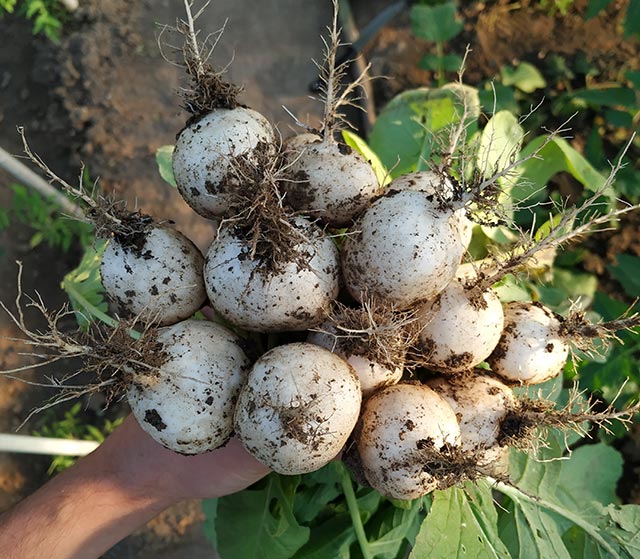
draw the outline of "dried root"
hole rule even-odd
[[[294,224],[298,214],[284,204],[283,190],[278,186],[284,182],[291,180],[289,170],[292,163],[287,163],[285,157],[274,154],[274,146],[262,143],[249,155],[244,154],[236,157],[230,162],[230,171],[224,181],[229,184],[243,186],[233,189],[234,193],[228,212],[229,216],[221,221],[220,227],[231,225],[241,232],[241,236],[249,241],[250,247],[249,256],[251,260],[257,259],[261,265],[260,269],[272,273],[293,262],[302,268],[308,267],[308,259],[296,249],[296,245],[307,240],[302,230]]]
[[[522,398],[514,409],[509,411],[501,423],[499,441],[500,446],[510,446],[526,450],[536,450],[546,445],[549,429],[556,429],[566,434],[575,433],[583,437],[588,435],[591,426],[596,426],[608,432],[613,421],[617,421],[627,427],[631,424],[634,415],[640,412],[640,402],[618,411],[614,406],[615,400],[602,411],[596,411],[594,399],[585,398],[585,391],[579,391],[575,385],[569,392],[568,401],[564,407],[557,409],[555,403],[543,398],[538,399]]]
[[[327,314],[329,329],[316,328],[312,330],[326,335],[335,340],[335,345],[340,344],[341,353],[362,356],[391,370],[401,365],[407,366],[407,350],[414,345],[418,338],[417,314],[415,310],[398,310],[393,306],[371,297],[364,297],[362,305],[356,308],[349,307],[337,301]]]
[[[224,26],[216,32],[208,34],[203,40],[199,39],[200,31],[196,29],[196,22],[208,7],[211,0],[207,0],[194,14],[192,10],[195,0],[184,0],[185,18],[177,21],[175,27],[164,26],[158,38],[159,48],[165,59],[170,63],[184,69],[191,81],[190,87],[181,88],[180,93],[184,101],[184,109],[193,114],[189,122],[193,121],[217,108],[233,109],[239,106],[237,97],[243,89],[222,79],[226,68],[217,72],[209,61],[212,54],[224,32]],[[183,43],[179,46],[163,43],[162,38],[166,32],[175,33],[181,36]],[[164,54],[167,48],[174,53],[171,57]],[[180,58],[177,62],[174,58]]]
[[[29,147],[24,130],[21,126],[18,131],[22,139],[25,154],[50,180],[58,184],[75,199],[83,203],[85,207],[82,221],[94,225],[96,236],[106,239],[114,237],[125,247],[131,247],[134,252],[143,246],[146,233],[150,226],[159,224],[149,216],[138,211],[131,212],[127,210],[123,201],[113,200],[97,194],[97,181],[93,183],[91,192],[87,192],[84,183],[84,164],[81,168],[78,179],[78,185],[74,186],[60,177],[35,153]]]
[[[132,375],[155,376],[165,357],[161,347],[156,341],[156,330],[149,327],[141,332],[134,329],[138,321],[121,322],[115,327],[107,330],[96,327],[87,332],[79,330],[69,333],[62,331],[60,324],[65,318],[74,314],[66,306],[55,312],[49,311],[38,294],[23,305],[23,294],[21,286],[22,266],[19,262],[18,293],[15,300],[16,312],[12,312],[1,300],[0,306],[25,337],[13,341],[19,341],[32,349],[19,354],[36,360],[35,363],[11,369],[0,371],[2,375],[40,386],[55,388],[57,392],[55,396],[43,405],[33,410],[23,421],[22,426],[34,415],[55,405],[89,394],[104,392],[109,402],[121,395],[131,381]],[[42,382],[27,381],[20,377],[20,373],[36,368],[42,368],[67,359],[79,359],[80,365],[74,371],[60,378],[49,376]],[[35,308],[45,319],[47,326],[44,332],[31,330],[25,323],[24,308]],[[82,383],[74,382],[81,374]]]

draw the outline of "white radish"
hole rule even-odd
[[[419,335],[418,348],[428,368],[450,372],[457,372],[471,369],[485,360],[492,352],[500,340],[504,323],[503,307],[495,292],[490,289],[477,296],[467,291],[460,280],[454,279],[433,301],[422,306],[418,314]]]
[[[453,183],[451,179],[443,174],[438,174],[433,171],[419,171],[400,176],[390,183],[388,187],[389,191],[398,190],[396,191],[407,190],[422,192],[430,195],[434,195],[439,199],[445,201],[450,201],[454,198],[455,191]],[[460,231],[463,244],[468,247],[471,241],[473,227],[473,223],[466,217],[466,209],[462,207],[454,211],[460,221]]]
[[[230,225],[222,227],[218,236],[213,242],[207,254],[204,272],[206,288],[211,303],[215,310],[232,323],[246,330],[263,332],[305,330],[319,324],[324,318],[324,310],[338,294],[339,264],[337,250],[333,242],[316,226],[301,217],[295,220],[300,239],[291,239],[292,256],[285,262],[274,265],[259,258],[251,259],[252,243]]]
[[[264,354],[255,364],[239,397],[235,414],[235,432],[250,454],[278,473],[289,475],[305,473],[317,470],[333,459],[341,451],[356,423],[360,410],[361,392],[358,380],[351,367],[341,358],[325,349],[308,343],[294,343],[277,347]]]
[[[502,336],[497,346],[488,360],[493,372],[501,377],[507,382],[527,385],[541,383],[561,374],[569,353],[569,344],[560,331],[562,322],[553,312],[541,304],[529,302],[511,302],[504,305],[504,328]]]
[[[391,385],[399,382],[402,377],[404,356],[395,359],[393,364],[389,363],[382,363],[375,354],[375,348],[369,348],[363,343],[357,333],[351,336],[346,333],[341,334],[334,324],[330,322],[325,322],[314,331],[310,332],[307,338],[308,342],[325,348],[340,356],[352,366],[358,377],[364,397],[366,397],[385,386]]]
[[[391,193],[376,201],[353,226],[345,241],[342,252],[343,272],[347,288],[357,300],[371,295],[400,308],[407,308],[421,301],[426,301],[433,298],[444,289],[453,278],[466,248],[462,233],[461,217],[426,193],[405,190]]]
[[[511,389],[498,380],[484,375],[470,373],[456,377],[438,378],[428,381],[428,385],[446,400],[458,417],[460,424],[462,450],[472,453],[477,457],[479,469],[490,467],[500,461],[507,447],[501,445],[502,424],[509,412],[515,410],[517,406],[516,399]]]
[[[243,187],[243,181],[234,167],[234,159],[243,155],[249,162],[256,162],[261,152],[275,154],[274,144],[275,136],[271,125],[262,115],[251,109],[242,107],[231,109],[215,109],[184,128],[178,137],[173,156],[173,170],[178,190],[188,204],[199,214],[209,218],[225,215],[231,205]]]
[[[162,226],[148,225],[129,235],[115,234],[104,250],[100,268],[102,283],[109,298],[115,302],[121,314],[139,316],[142,320],[162,325],[169,325],[192,316],[205,302],[206,295],[202,273],[204,259],[198,248],[187,238],[176,230]]]
[[[287,155],[291,166],[292,179],[283,183],[285,202],[292,207],[333,226],[348,225],[351,220],[365,209],[381,189],[373,168],[365,158],[346,144],[334,141],[331,137],[326,139],[310,134],[303,134],[289,142]]]
[[[440,480],[428,466],[434,457],[460,444],[460,430],[456,416],[449,404],[431,388],[418,384],[398,384],[379,391],[364,403],[358,440],[358,452],[365,477],[372,487],[386,497],[396,499],[414,499],[427,494],[440,486]]]
[[[214,322],[188,320],[160,330],[157,337],[160,349],[155,348],[157,354],[153,368],[134,371],[128,394],[128,401],[135,416],[142,428],[158,442],[167,448],[183,454],[198,454],[217,448],[226,443],[232,434],[234,408],[240,389],[246,378],[250,363],[240,346],[239,337]]]

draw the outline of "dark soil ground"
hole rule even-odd
[[[22,152],[15,126],[25,126],[31,146],[54,170],[71,182],[83,160],[93,178],[99,177],[103,191],[112,192],[160,219],[170,219],[204,250],[215,232],[210,223],[194,214],[173,190],[159,178],[154,157],[157,147],[171,143],[187,117],[180,109],[176,93],[182,76],[179,69],[162,60],[157,43],[158,22],[172,24],[181,14],[182,3],[175,0],[81,0],[81,8],[66,26],[59,46],[31,35],[29,23],[11,16],[0,21],[0,145],[14,155]],[[291,135],[293,126],[282,105],[313,126],[319,122],[320,106],[308,96],[307,85],[317,77],[311,59],[321,57],[321,33],[330,20],[329,2],[215,0],[201,27],[217,30],[228,17],[227,27],[214,60],[223,65],[233,60],[227,77],[246,88],[242,101],[260,111],[278,125],[283,136]],[[500,65],[521,60],[538,61],[556,52],[569,59],[582,54],[602,72],[615,73],[620,68],[640,70],[638,42],[620,40],[619,26],[622,1],[601,16],[585,23],[581,17],[559,18],[536,9],[533,2],[523,2],[520,10],[509,10],[502,1],[490,6],[476,2],[463,2],[466,27],[458,42],[472,46],[467,77],[472,84],[494,77]],[[77,263],[77,251],[63,253],[40,246],[33,250],[28,247],[32,232],[26,227],[14,224],[0,233],[0,294],[4,302],[14,299],[18,259],[25,263],[23,287],[28,294],[37,290],[51,308],[59,308],[67,299],[58,286],[63,275]],[[213,557],[203,535],[200,505],[194,501],[172,508],[112,550],[106,557],[135,558]],[[401,16],[380,33],[366,52],[373,74],[390,77],[374,84],[374,102],[379,106],[404,89],[430,83],[433,75],[418,68],[418,62],[430,45],[413,38],[406,16]],[[47,458],[0,454],[0,511],[7,508],[46,481]],[[48,394],[45,389],[2,378],[0,382],[0,432],[13,432],[34,405],[39,405]],[[640,253],[636,221],[609,239],[593,265],[603,268],[621,249]],[[26,364],[15,343],[6,339],[19,334],[4,314],[0,316],[0,369]],[[357,26],[362,26],[388,2],[352,0]],[[640,463],[639,433],[637,428],[625,444],[631,475]],[[11,205],[10,178],[0,173],[0,201],[5,208]],[[625,498],[639,503],[640,491],[631,487]],[[29,421],[22,432],[28,432],[34,423]],[[36,325],[38,317],[29,314],[29,320]]]

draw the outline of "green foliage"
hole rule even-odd
[[[416,36],[435,43],[436,53],[426,53],[420,61],[420,68],[435,71],[440,85],[444,83],[444,72],[457,72],[462,64],[462,58],[456,54],[444,54],[444,43],[452,39],[462,31],[463,24],[457,16],[455,2],[451,1],[435,2],[417,3],[412,6],[410,14],[413,32]]]
[[[101,282],[100,271],[100,266],[102,255],[106,246],[106,242],[97,240],[92,244],[87,246],[84,254],[79,264],[76,268],[65,275],[61,284],[62,289],[66,292],[69,298],[77,320],[80,327],[86,329],[95,317],[102,319],[108,323],[114,321],[106,315],[108,306],[104,298],[104,289]]]
[[[68,218],[60,215],[60,208],[53,199],[47,199],[36,192],[18,184],[12,184],[13,195],[10,208],[0,208],[0,230],[5,229],[14,221],[28,226],[33,229],[34,233],[30,240],[30,247],[34,248],[43,243],[51,247],[67,252],[75,241],[83,246],[89,243],[92,238],[92,226],[72,218]]]
[[[39,418],[39,425],[31,435],[35,436],[96,441],[100,443],[123,422],[124,417],[113,420],[105,419],[98,425],[87,423],[82,413],[82,404],[78,401],[68,410],[64,414],[63,418],[57,418],[53,410],[48,410]],[[72,456],[54,456],[48,470],[49,475],[63,471],[74,464],[77,458]]]
[[[172,163],[173,154],[175,146],[171,145],[160,146],[156,151],[156,163],[157,163],[160,176],[169,184],[174,187],[176,187],[175,176],[174,178]]]
[[[371,489],[357,488],[354,502],[349,503],[342,489],[345,483],[353,484],[341,463],[330,463],[319,471],[302,476],[281,476],[273,474],[250,488],[235,495],[204,503],[207,520],[204,531],[224,559],[249,559],[253,558],[294,559],[356,558],[360,556],[356,530],[351,521],[351,512],[356,513],[367,532],[367,548],[370,556],[382,559],[402,558],[414,540],[425,513],[422,500],[401,503],[387,500]]]
[[[510,556],[503,542],[499,539],[497,527],[497,512],[493,500],[490,483],[483,480],[475,484],[467,483],[461,488],[456,487],[436,493],[429,513],[418,534],[410,559],[431,559],[436,557],[478,559],[506,559]]]
[[[369,144],[372,150],[377,153],[382,163],[389,170],[392,178],[417,170],[437,156],[438,152],[436,148],[448,139],[448,134],[463,115],[463,99],[466,99],[469,113],[467,135],[473,134],[477,128],[476,122],[481,108],[475,88],[455,84],[436,89],[422,88],[404,92],[396,97],[383,109],[378,117],[369,137]]]
[[[369,147],[365,141],[356,134],[345,129],[342,133],[344,142],[359,153],[369,162],[373,169],[380,185],[386,185],[390,180],[390,176],[387,170],[376,153]]]
[[[54,42],[58,42],[60,38],[60,32],[64,22],[67,19],[68,15],[58,0],[22,0],[19,4],[17,0],[0,0],[0,16],[2,16],[2,12],[13,13],[18,6],[17,13],[33,21],[33,34],[42,33]]]
[[[622,472],[622,456],[605,442],[580,446],[579,437],[551,432],[547,447],[536,458],[514,450],[511,459],[511,485],[489,479],[437,492],[430,497],[403,503],[388,501],[369,488],[346,486],[342,466],[336,462],[311,475],[284,477],[274,474],[240,494],[205,503],[207,534],[224,559],[251,557],[369,559],[485,558],[522,559],[533,557],[584,558],[640,558],[638,536],[640,506],[619,506],[615,489]],[[609,168],[603,128],[593,126],[583,153],[565,138],[530,133],[548,121],[561,122],[578,108],[600,116],[608,127],[630,127],[639,108],[640,72],[626,72],[623,82],[598,86],[594,80],[583,80],[588,86],[571,87],[571,81],[595,74],[584,59],[573,65],[561,56],[550,56],[539,68],[526,62],[499,69],[499,82],[486,84],[477,89],[457,84],[442,86],[443,75],[458,69],[460,56],[445,52],[445,43],[462,31],[455,2],[434,0],[415,3],[410,14],[414,35],[435,43],[435,51],[425,54],[419,66],[437,72],[441,87],[403,91],[381,111],[367,142],[349,133],[344,140],[371,161],[379,178],[391,178],[438,165],[463,114],[463,98],[469,110],[458,155],[465,159],[465,168],[454,164],[452,172],[457,180],[492,176],[540,150],[537,155],[517,167],[510,178],[499,179],[505,193],[504,205],[532,206],[548,202],[540,211],[517,211],[516,223],[533,229],[535,239],[544,238],[558,222],[558,195],[549,185],[559,173],[571,176],[588,196],[602,186]],[[528,277],[506,276],[496,288],[502,300],[540,300],[558,312],[566,312],[571,301],[593,302],[593,318],[613,319],[623,313],[626,306],[600,292],[597,277],[578,268],[584,252],[576,251],[543,256]],[[620,406],[640,392],[640,341],[636,333],[622,332],[623,344],[600,344],[593,355],[577,353],[576,363],[567,366],[567,376],[579,381],[580,387],[600,393],[610,403],[627,376]],[[484,257],[497,245],[507,248],[515,242],[514,233],[505,227],[476,226],[471,251],[474,257]],[[608,269],[630,300],[640,295],[640,257],[620,254],[616,265]],[[640,181],[640,172],[631,166],[620,173],[620,185],[614,185],[603,202],[603,210],[622,194],[632,194]],[[564,14],[572,8],[573,0],[548,0],[542,7],[551,13]],[[559,378],[536,389],[555,389],[555,397],[565,403],[568,397]],[[522,119],[543,93],[554,101]],[[589,10],[603,10],[608,1],[591,0]],[[627,13],[627,26],[636,8],[631,3]],[[564,85],[562,94],[553,89],[558,82]],[[579,445],[571,454],[565,447]],[[480,115],[481,105],[489,118]]]
[[[545,79],[537,68],[531,64],[525,62],[521,62],[516,67],[506,66],[501,67],[501,81],[504,86],[513,86],[526,93],[531,93],[539,89],[543,88],[547,85]]]

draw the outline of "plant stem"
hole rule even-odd
[[[342,471],[341,481],[343,490],[352,522],[362,554],[364,559],[374,559],[370,551],[368,541],[364,529],[355,493],[350,475],[344,465],[340,464]]]
[[[70,284],[65,283],[63,287],[68,294],[74,297],[89,314],[89,315],[114,328],[118,327],[119,321],[110,316],[92,304],[85,298]],[[132,338],[137,340],[141,338],[143,334],[133,329],[129,329],[129,334]]]

